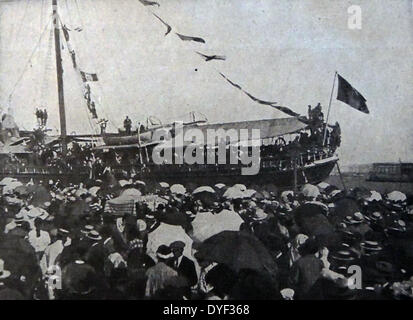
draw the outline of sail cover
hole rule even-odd
[[[208,131],[211,133],[215,132],[216,141],[220,141],[221,139],[225,139],[227,143],[235,143],[235,142],[251,140],[255,138],[252,134],[252,130],[258,129],[260,133],[259,139],[275,138],[286,134],[298,132],[308,126],[295,117],[293,118],[269,119],[251,121],[231,122],[227,123],[205,124],[193,126],[184,126],[182,130],[176,134],[175,138],[170,140],[166,140],[162,146],[163,148],[186,146],[191,143],[190,138],[192,134],[199,137],[200,129],[205,140],[204,143],[202,143],[198,140],[192,142],[196,144],[202,144],[206,143],[210,144],[210,141],[206,142]],[[242,134],[242,131],[249,133],[247,134]],[[230,134],[232,129],[232,133],[237,133],[234,135]]]

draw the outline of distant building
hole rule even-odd
[[[402,163],[373,163],[373,167],[369,174],[368,181],[388,182],[413,182],[413,163]]]

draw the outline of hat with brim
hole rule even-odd
[[[394,221],[392,225],[387,228],[388,231],[392,232],[396,232],[398,233],[407,231],[406,230],[406,225],[404,221],[402,220],[396,220],[398,221]]]
[[[99,241],[103,239],[102,238],[99,233],[95,230],[93,230],[89,232],[86,236],[88,238],[95,241]]]
[[[360,247],[367,253],[371,252],[373,253],[381,251],[383,249],[379,244],[377,241],[371,241],[365,240],[367,241],[361,242]]]
[[[331,258],[338,262],[350,262],[355,260],[354,254],[349,250],[340,250],[335,252],[334,251],[331,255]]]
[[[87,234],[93,230],[94,230],[94,227],[91,225],[86,225],[80,232],[84,234]]]
[[[185,243],[182,241],[176,241],[172,242],[169,246],[171,249],[181,249],[185,248]]]
[[[265,211],[260,208],[257,208],[253,217],[253,220],[257,221],[261,221],[266,219],[268,216],[268,214],[264,212]]]
[[[364,215],[363,214],[359,212],[355,212],[353,215],[353,218],[351,218],[355,221],[357,222],[355,223],[360,223],[364,221],[365,219]]]
[[[67,236],[69,235],[69,231],[65,229],[61,228],[58,229],[58,234],[63,236]]]
[[[367,217],[366,218],[371,221],[376,222],[383,220],[383,215],[382,217],[381,213],[376,211],[377,212],[374,212],[370,215]]]
[[[0,259],[0,279],[5,279],[9,277],[10,277],[11,273],[11,272],[5,269],[4,266],[4,260]]]
[[[163,259],[168,259],[173,257],[173,254],[171,250],[168,246],[164,245],[162,245],[158,247],[156,254],[157,257]]]

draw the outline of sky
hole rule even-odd
[[[326,115],[336,70],[368,99],[369,115],[357,111],[333,98],[329,123],[339,122],[342,130],[342,145],[338,153],[342,164],[364,163],[388,161],[413,161],[413,17],[412,0],[158,0],[160,7],[145,7],[137,0],[59,0],[59,11],[62,21],[71,29],[82,28],[81,32],[71,31],[71,39],[82,70],[97,73],[100,81],[91,85],[99,116],[110,120],[108,130],[117,130],[127,114],[136,123],[153,114],[165,122],[179,119],[193,110],[204,114],[210,122],[225,122],[286,117],[280,112],[270,107],[257,104],[226,82],[218,73],[221,72],[255,96],[265,100],[275,101],[305,115],[308,105],[322,104]],[[43,103],[49,112],[49,125],[54,131],[59,128],[54,49],[49,53],[50,31],[51,0],[0,0],[0,107],[5,111],[9,106],[20,128],[30,130],[35,126],[34,109]],[[68,133],[89,133],[97,129],[90,120],[82,92],[80,81],[72,67],[66,45],[63,45],[64,84]],[[348,29],[348,7],[355,4],[361,6],[362,30]],[[194,51],[227,56],[225,61],[203,61]],[[181,41],[173,32],[204,38],[207,43]],[[165,37],[166,28],[153,16],[152,11],[172,26],[172,32]],[[7,98],[13,92],[10,106]]]

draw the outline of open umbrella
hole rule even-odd
[[[207,239],[199,245],[196,255],[199,258],[206,260],[224,264],[233,270],[237,272],[242,269],[249,269],[267,272],[273,275],[277,275],[277,267],[275,261],[262,243],[255,237],[249,233],[236,231],[224,231]]]
[[[22,185],[17,187],[14,190],[15,193],[21,196],[24,196],[29,194],[30,193],[29,188],[28,186]]]
[[[370,196],[366,197],[365,196],[365,200],[369,202],[376,201],[381,201],[382,199],[382,197],[380,193],[376,191],[372,190],[371,192],[370,190]]]
[[[50,202],[52,198],[51,194],[50,193],[44,186],[38,185],[31,185],[33,186],[29,186],[29,190],[33,195],[31,200],[31,204],[34,206],[40,206],[44,204],[46,202]]]
[[[160,187],[165,189],[168,188],[169,188],[169,184],[165,182],[160,182],[159,185]]]
[[[218,183],[213,186],[217,189],[221,189],[226,187],[226,185],[222,183]]]
[[[238,231],[243,221],[242,219],[236,212],[228,210],[223,210],[217,214],[213,214],[210,212],[199,212],[196,216],[192,223],[193,229],[192,234],[192,238],[198,241],[203,241],[212,236],[226,230],[231,231]]]
[[[392,191],[391,193],[387,194],[387,199],[394,202],[402,202],[406,200],[407,198],[405,194],[399,191]]]
[[[97,196],[98,192],[100,189],[100,187],[98,186],[94,186],[89,189],[89,193],[93,196]]]
[[[257,192],[256,190],[252,189],[248,189],[243,192],[244,193],[244,197],[246,198],[250,198],[254,196]]]
[[[203,186],[196,188],[192,193],[193,195],[204,192],[215,193],[215,191],[212,187],[208,186]]]
[[[186,193],[186,189],[183,185],[179,184],[175,184],[170,187],[170,189],[171,193],[176,194],[184,194]]]
[[[154,211],[157,208],[158,204],[164,204],[164,205],[168,203],[168,200],[159,196],[155,194],[147,194],[149,195],[144,195],[139,197],[137,200],[138,202],[145,203],[148,205],[148,208]]]
[[[213,203],[218,201],[218,196],[213,188],[212,188],[208,186],[202,186],[195,189],[192,194],[194,199],[197,200],[201,200],[204,204],[208,205],[212,205]]]
[[[23,186],[23,182],[22,184],[21,182],[16,180],[17,181],[12,181],[8,183],[8,184],[3,187],[3,195],[9,194],[14,192],[14,190],[18,187]]]
[[[131,188],[124,190],[121,194],[121,196],[126,197],[130,197],[132,198],[139,197],[143,194],[138,189],[132,188]]]
[[[317,184],[317,187],[321,190],[319,191],[323,191],[331,185],[325,182],[319,182],[321,183]]]
[[[13,182],[18,181],[17,179],[9,177],[7,177],[3,178],[0,182],[0,186],[5,186]]]
[[[302,193],[305,197],[314,198],[315,198],[320,195],[320,193],[319,189],[315,186],[310,184],[305,184],[302,189]]]
[[[240,188],[235,187],[231,187],[227,189],[223,195],[224,198],[232,200],[235,199],[241,199],[245,198],[245,196],[244,192],[239,189]]]
[[[161,223],[156,229],[148,234],[147,250],[147,254],[154,259],[156,259],[156,252],[159,246],[163,244],[169,246],[172,242],[177,241],[182,241],[185,243],[184,254],[185,256],[190,257],[192,256],[192,246],[193,240],[187,235],[182,227],[178,226]]]
[[[133,214],[135,211],[135,197],[127,195],[123,195],[118,197],[117,197],[107,201],[105,207],[104,212],[107,213],[117,216],[122,216],[128,214]]]
[[[241,191],[242,191],[242,192],[247,190],[247,187],[243,184],[237,184],[233,185],[233,188],[237,189]]]

